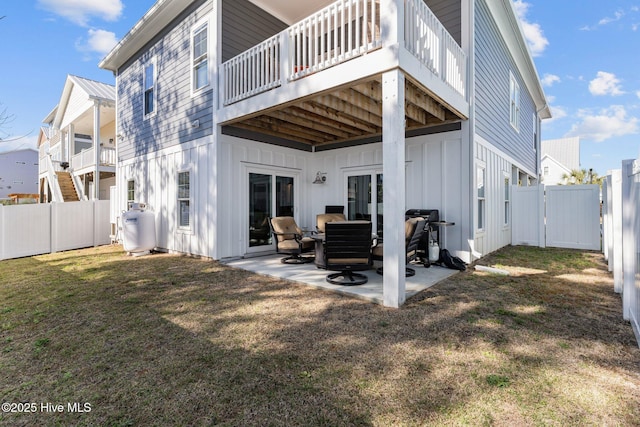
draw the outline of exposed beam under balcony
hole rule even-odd
[[[359,82],[353,85],[339,88],[331,92],[305,98],[292,103],[262,111],[249,116],[230,121],[225,125],[284,140],[293,141],[316,147],[333,144],[379,137],[382,133],[382,93],[381,80],[379,76],[363,82]],[[439,101],[435,96],[408,77],[405,84],[405,128],[409,131],[460,121],[465,119]]]

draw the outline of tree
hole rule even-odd
[[[572,169],[570,174],[563,174],[562,177],[566,182],[567,185],[573,185],[596,184],[601,185],[604,178],[599,176],[597,172],[592,169],[587,170],[583,168],[579,170],[577,169]]]
[[[14,116],[12,114],[8,113],[7,108],[2,108],[2,104],[0,102],[0,142],[4,141],[4,137],[8,135],[5,131],[6,127],[10,123],[14,120]]]

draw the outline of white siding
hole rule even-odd
[[[484,144],[476,143],[476,162],[485,165],[485,225],[483,230],[477,231],[477,203],[474,202],[474,214],[475,244],[474,249],[482,256],[494,251],[511,243],[511,223],[505,225],[504,200],[504,182],[505,174],[511,176],[513,164],[497,152],[490,149]],[[476,193],[474,192],[474,201],[476,200]],[[475,185],[471,187],[475,189]]]
[[[166,250],[203,256],[211,256],[213,236],[209,232],[212,200],[209,189],[210,183],[212,149],[211,138],[205,138],[156,152],[132,161],[122,162],[118,169],[118,212],[126,209],[126,192],[128,180],[135,180],[135,201],[147,204],[147,209],[155,213],[156,237],[158,247]],[[190,231],[178,230],[177,177],[180,171],[190,171],[190,177],[192,214]]]

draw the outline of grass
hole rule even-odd
[[[294,283],[260,276],[210,261],[165,254],[128,258],[117,245],[102,247],[0,262],[0,395],[4,402],[66,403],[90,403],[90,412],[0,413],[0,425],[210,426],[287,425],[341,426],[558,425],[640,425],[640,353],[629,323],[622,320],[620,296],[613,293],[612,280],[599,253],[511,246],[486,257],[481,263],[510,271],[510,276],[474,272],[471,268],[415,296],[399,311]]]

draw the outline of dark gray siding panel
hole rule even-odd
[[[222,62],[226,61],[282,31],[288,27],[286,24],[264,11],[247,0],[225,0],[222,5],[222,37],[223,41],[222,50]]]
[[[213,131],[213,111],[215,104],[214,91],[210,89],[195,96],[191,96],[190,37],[192,26],[212,11],[212,1],[199,0],[178,17],[119,71],[118,80],[118,107],[119,133],[123,135],[118,141],[120,159],[125,160],[210,135]],[[156,63],[156,114],[147,118],[143,116],[143,69],[150,60]],[[196,119],[200,122],[198,127],[191,126]],[[210,34],[214,34],[216,29],[210,28]]]
[[[453,37],[460,46],[461,44],[461,0],[451,1],[453,0],[425,0],[426,4],[433,12],[441,23],[444,25],[447,30]]]
[[[514,61],[484,0],[477,0],[475,23],[476,38],[475,59],[475,87],[476,133],[532,170],[536,171],[536,153],[534,147],[534,123],[535,105],[519,72]],[[519,83],[521,97],[520,126],[519,133],[511,126],[509,115],[510,80],[510,71]]]

